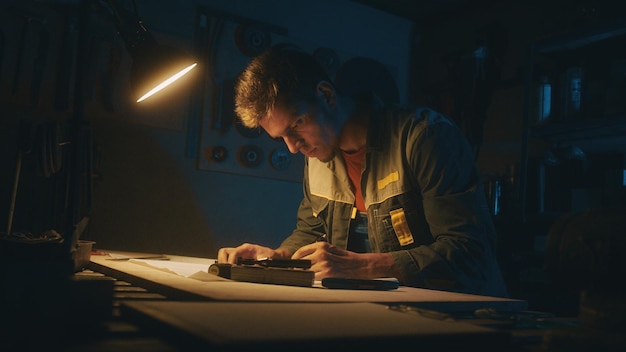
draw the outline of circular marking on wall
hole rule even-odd
[[[255,167],[259,165],[262,161],[262,152],[261,148],[253,145],[244,145],[239,148],[238,157],[240,163],[245,167]]]
[[[205,149],[205,158],[210,161],[217,162],[222,162],[226,160],[228,156],[228,151],[226,147],[222,146],[214,146]]]
[[[236,45],[243,54],[249,57],[255,56],[271,46],[271,37],[268,31],[248,25],[240,25],[236,28],[235,37]]]
[[[270,164],[274,169],[282,171],[286,170],[290,167],[292,160],[292,154],[285,148],[278,148],[273,150],[270,154]]]

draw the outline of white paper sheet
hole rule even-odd
[[[181,261],[163,260],[139,259],[131,259],[128,261],[135,263],[145,265],[177,274],[185,277],[189,277],[199,272],[204,272],[208,273],[208,269],[211,264],[202,263],[180,262]]]

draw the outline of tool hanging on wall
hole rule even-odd
[[[6,54],[15,55],[14,66],[10,71],[12,75],[11,91],[13,98],[21,101],[28,102],[30,106],[35,107],[39,106],[39,101],[45,68],[49,55],[48,55],[50,44],[50,34],[48,26],[49,18],[36,9],[22,9],[17,7],[12,9],[14,11],[12,20],[16,20],[15,24],[19,27],[19,32],[15,34],[17,49],[11,50]],[[26,83],[30,83],[30,88]]]
[[[116,112],[115,97],[116,88],[115,83],[117,78],[120,74],[122,63],[122,49],[111,42],[103,43],[108,49],[108,58],[105,65],[104,74],[102,74],[102,85],[101,100],[103,109],[108,112]]]
[[[32,153],[32,124],[28,121],[21,118],[18,131],[18,147],[14,180],[9,210],[6,236],[11,236],[12,232],[12,227],[18,188],[21,174],[22,160],[24,155]]]
[[[58,59],[59,68],[56,77],[56,84],[54,102],[54,106],[57,111],[65,111],[69,109],[70,105],[70,96],[72,80],[67,78],[72,76],[73,68],[75,60],[76,43],[78,35],[77,30],[78,25],[76,17],[70,16],[64,19],[65,22],[62,35],[61,46],[59,50],[60,55]]]
[[[219,120],[220,127],[221,125],[220,132],[225,133],[229,131],[235,120],[234,105],[234,80],[229,78],[221,80],[219,88],[219,98],[220,100],[216,103],[219,107],[219,115],[215,117]]]
[[[217,66],[217,56],[219,41],[223,28],[223,21],[218,18],[213,18],[210,27],[208,47],[209,55],[209,77],[210,84],[209,88],[210,92],[210,100],[209,104],[210,112],[211,129],[223,132],[226,127],[222,120],[222,103],[224,91],[223,88],[223,80],[220,76]]]
[[[38,159],[39,170],[44,177],[48,178],[60,171],[63,163],[63,147],[66,143],[64,140],[64,131],[60,124],[55,122],[48,122],[37,127],[36,132],[37,139],[40,144],[39,148]]]
[[[45,25],[45,22],[41,22],[39,32],[39,43],[33,65],[33,71],[30,90],[30,103],[32,107],[36,107],[39,105],[41,89],[41,86],[48,56],[50,37],[49,31]]]
[[[2,79],[2,75],[4,63],[5,51],[5,37],[4,30],[3,32],[0,28],[0,80]]]
[[[23,19],[21,30],[19,35],[18,46],[15,68],[13,72],[12,94],[14,95],[17,94],[19,85],[21,70],[22,72],[22,67],[26,42],[26,36],[28,28],[29,20],[27,16],[23,16],[22,21]]]

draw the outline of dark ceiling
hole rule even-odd
[[[607,0],[352,0],[412,21],[421,28],[436,26],[441,23],[464,18],[488,10],[526,7],[547,20],[557,22],[568,16],[591,19],[595,18],[610,19],[624,19],[626,11],[626,5],[623,1]],[[516,5],[511,7],[506,5]]]
[[[498,2],[497,0],[353,0],[356,2],[373,7],[378,9],[400,17],[406,18],[416,23],[428,26],[445,19],[448,20],[459,16],[463,16],[469,13],[486,9]]]

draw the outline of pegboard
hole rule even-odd
[[[205,65],[203,73],[203,95],[200,102],[202,109],[202,127],[200,137],[200,153],[198,153],[198,167],[203,170],[225,172],[297,182],[302,181],[303,159],[301,154],[290,154],[284,142],[269,138],[262,129],[254,130],[247,129],[237,122],[234,110],[234,82],[236,77],[246,66],[251,58],[266,48],[280,43],[295,44],[302,48],[301,44],[289,41],[286,29],[258,22],[217,11],[201,8],[198,15],[196,32],[198,39],[199,52]]]
[[[296,182],[302,182],[304,158],[302,154],[291,154],[283,141],[270,138],[262,129],[252,130],[245,128],[238,122],[234,110],[234,83],[237,76],[247,65],[252,57],[269,47],[280,45],[292,45],[311,53],[326,70],[333,79],[344,63],[354,59],[362,60],[354,64],[361,63],[364,58],[358,58],[335,49],[289,38],[287,29],[215,10],[200,7],[198,11],[195,25],[197,53],[204,64],[200,86],[192,103],[196,113],[200,115],[201,127],[199,139],[198,168],[202,170],[231,173]]]

